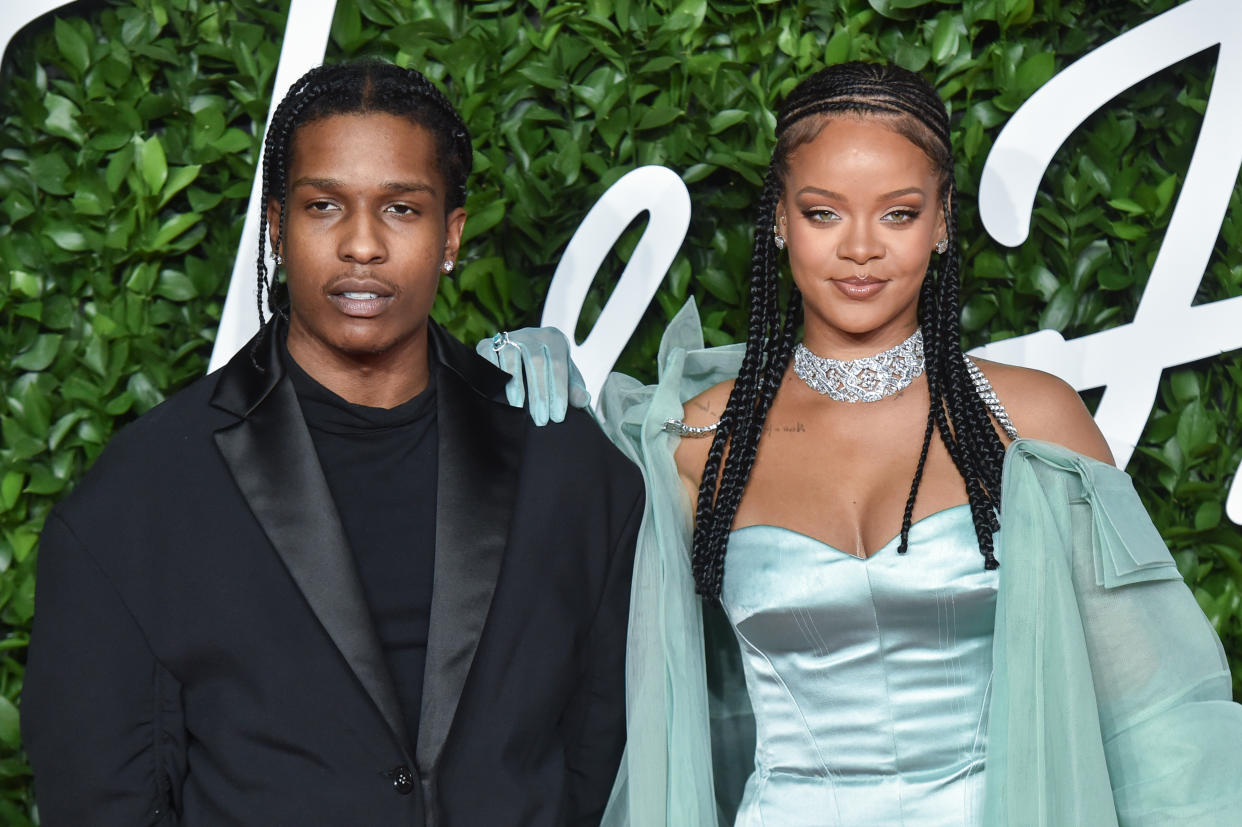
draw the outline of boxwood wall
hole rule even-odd
[[[744,298],[753,205],[773,140],[772,106],[804,74],[832,61],[890,58],[935,80],[953,111],[967,261],[963,329],[968,346],[1046,327],[1076,336],[1129,320],[1143,289],[1192,152],[1212,78],[1214,49],[1157,74],[1098,113],[1061,149],[1041,188],[1031,239],[1012,251],[985,237],[972,200],[988,149],[1007,117],[1054,72],[1125,30],[1177,4],[1175,0],[857,0],[750,3],[662,0],[458,3],[448,0],[339,0],[328,57],[379,55],[428,72],[458,101],[475,138],[476,158],[461,272],[443,285],[433,313],[465,340],[536,321],[557,257],[587,209],[619,175],[639,164],[662,163],[684,175],[695,209],[685,246],[618,367],[650,378],[661,325],[691,293],[701,302],[709,342],[733,342],[744,333]],[[72,5],[27,27],[7,51],[0,84],[0,612],[0,822],[16,826],[36,819],[16,718],[32,607],[37,537],[48,508],[84,473],[113,432],[204,371],[240,232],[282,34],[286,5],[252,0],[112,0]],[[1242,358],[1237,352],[1167,372],[1131,472],[1186,579],[1223,639],[1242,687],[1242,531],[1221,517],[1227,484],[1242,458]],[[1242,190],[1237,189],[1197,301],[1242,295]],[[642,228],[638,221],[611,256],[583,315],[589,326]]]

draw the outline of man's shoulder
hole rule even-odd
[[[217,372],[198,378],[120,430],[113,438],[108,450],[149,452],[165,449],[168,443],[184,441],[191,434],[213,431],[237,419],[236,415],[212,406],[211,400],[221,375]]]
[[[562,422],[537,426],[530,422],[526,411],[520,411],[528,420],[528,435],[527,450],[536,452],[535,461],[547,464],[564,472],[588,475],[597,473],[612,476],[641,488],[642,482],[638,467],[611,442],[596,421],[586,411],[570,408]]]
[[[236,416],[211,406],[210,402],[219,376],[218,372],[196,380],[115,433],[95,462],[63,505],[69,506],[84,497],[113,491],[120,496],[132,496],[131,492],[141,489],[159,490],[174,469],[179,473],[193,473],[197,455],[210,440],[212,432],[237,420]]]
[[[562,422],[536,426],[525,408],[509,408],[502,416],[521,418],[525,422],[527,451],[535,450],[535,461],[546,467],[560,469],[577,469],[583,471],[600,468],[606,473],[625,475],[631,471],[641,486],[640,476],[635,466],[614,446],[591,416],[582,410],[571,408]],[[430,327],[434,354],[474,392],[500,406],[506,407],[504,388],[510,377],[506,373],[457,339],[442,326],[432,322]]]

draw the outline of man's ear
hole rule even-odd
[[[460,207],[449,212],[446,216],[446,236],[444,252],[444,260],[456,262],[458,257],[462,234],[467,216],[465,209]]]
[[[269,198],[266,209],[269,239],[268,240],[273,255],[283,257],[283,252],[281,248],[283,241],[280,237],[281,222],[279,201]]]

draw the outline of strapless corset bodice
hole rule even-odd
[[[967,825],[979,823],[997,574],[984,569],[967,505],[932,514],[912,526],[908,554],[898,555],[896,538],[866,560],[852,556],[804,535],[774,526],[750,526],[731,535],[721,599],[739,641],[748,690],[756,720],[755,770],[748,781],[736,824],[790,827],[841,825]]]

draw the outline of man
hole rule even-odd
[[[624,741],[623,656],[633,548],[643,501],[639,474],[576,410],[561,424],[538,429],[503,397],[507,378],[428,320],[440,273],[452,271],[460,242],[472,145],[456,111],[421,74],[384,64],[359,63],[314,69],[293,86],[269,126],[263,174],[267,213],[262,229],[286,275],[289,303],[229,365],[183,391],[121,433],[78,487],[48,518],[40,550],[35,625],[24,694],[23,725],[43,824],[311,824],[540,825],[599,822]],[[260,294],[269,281],[260,255]]]

